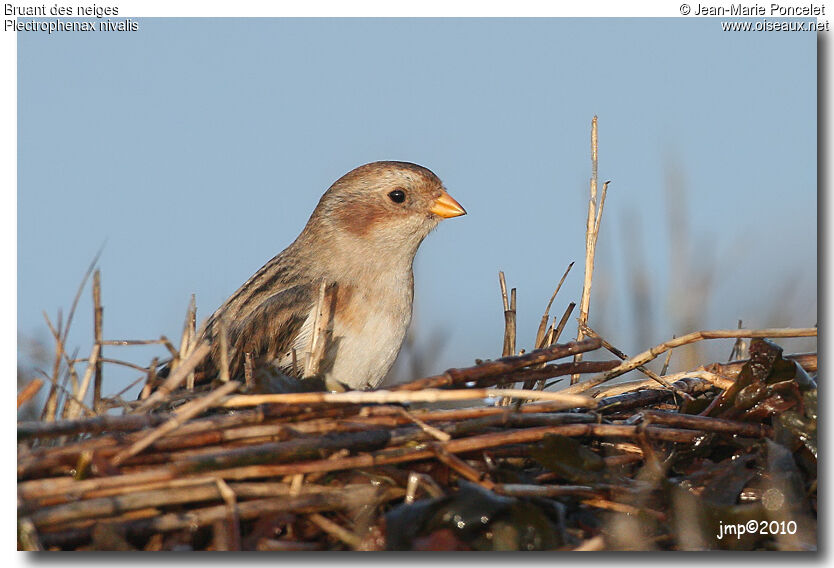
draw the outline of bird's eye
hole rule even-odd
[[[398,189],[390,192],[388,196],[393,202],[398,203],[403,203],[405,200],[405,191]]]

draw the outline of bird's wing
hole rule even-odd
[[[250,353],[255,363],[271,360],[291,350],[294,345],[296,337],[315,302],[317,286],[299,273],[297,267],[279,255],[255,274],[210,317],[202,337],[212,345],[212,351],[202,367],[208,377],[220,370],[220,342],[221,322],[225,325],[228,349],[229,372],[232,377],[243,376],[245,354]]]
[[[215,313],[207,325],[204,337],[211,343],[212,349],[205,370],[209,373],[219,371],[220,353],[220,322],[224,321],[226,328],[230,377],[237,377],[243,374],[245,353],[250,353],[255,363],[272,360],[291,350],[295,342],[296,337],[313,307],[314,289],[313,284],[299,284],[285,289],[259,300],[258,305],[243,317],[233,318],[225,318],[221,310]]]
[[[239,359],[238,364],[242,366],[242,359],[245,353],[251,353],[255,363],[268,362],[285,354],[294,347],[298,333],[314,306],[315,288],[312,284],[299,284],[276,293],[261,301],[257,307],[246,317],[231,325],[229,331],[229,344],[231,353]]]

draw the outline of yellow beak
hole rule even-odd
[[[443,218],[451,218],[467,214],[462,206],[446,192],[444,190],[439,197],[435,201],[430,211],[435,214]]]

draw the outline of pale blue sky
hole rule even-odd
[[[543,308],[567,263],[578,261],[553,309],[559,316],[569,300],[578,298],[582,280],[591,116],[600,115],[600,179],[612,179],[600,238],[591,321],[610,341],[631,352],[652,346],[637,343],[626,266],[628,235],[638,235],[648,268],[653,326],[642,340],[654,343],[694,330],[675,327],[670,297],[693,297],[690,287],[706,271],[717,271],[700,322],[707,327],[734,327],[740,317],[749,325],[813,325],[816,321],[816,35],[809,33],[724,33],[713,19],[473,19],[141,19],[138,33],[18,33],[18,331],[49,340],[41,311],[67,310],[87,265],[101,246],[105,338],[178,338],[189,295],[196,292],[200,319],[207,316],[254,271],[293,240],[329,183],[359,164],[382,159],[411,160],[434,170],[470,215],[445,222],[425,241],[417,258],[415,321],[418,338],[443,329],[447,346],[427,363],[429,373],[500,354],[503,320],[497,277],[500,268],[518,290],[519,347],[529,349]],[[92,333],[86,292],[69,342],[87,356]],[[687,206],[671,232],[667,212],[669,174],[682,180]],[[109,348],[108,354],[146,363],[151,351]],[[670,253],[671,237],[695,251],[687,257]]]

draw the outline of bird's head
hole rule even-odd
[[[429,170],[413,163],[388,161],[366,164],[347,173],[334,183],[322,197],[305,231],[313,230],[326,235],[340,247],[352,247],[360,254],[375,254],[394,255],[410,262],[423,239],[443,219],[466,214],[462,206],[448,194],[439,178]]]

